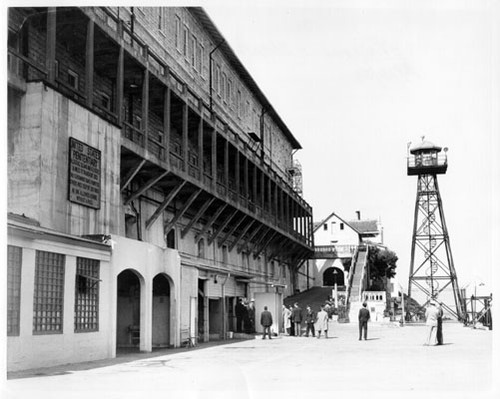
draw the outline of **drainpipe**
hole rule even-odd
[[[225,278],[221,284],[221,288],[222,306],[222,332],[223,338],[221,339],[225,340],[227,339],[226,334],[226,311],[225,294],[224,289],[225,291],[225,285],[227,281],[230,276],[230,273],[228,273]]]
[[[212,114],[213,110],[213,81],[212,76],[213,64],[213,60],[212,56],[213,54],[225,41],[223,38],[209,54],[209,77],[210,93],[209,98],[210,96],[210,111]]]

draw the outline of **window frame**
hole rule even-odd
[[[100,261],[96,259],[77,257],[76,261],[74,317],[74,333],[81,333],[99,331],[99,310],[100,298],[99,294],[100,286]],[[83,299],[84,294],[88,297]],[[86,325],[89,327],[84,327]]]
[[[64,326],[64,291],[66,255],[47,251],[36,250],[35,267],[35,274],[33,298],[33,335],[63,334]],[[56,273],[58,278],[54,280]]]
[[[7,323],[7,336],[20,336],[20,323],[21,301],[22,271],[23,248],[18,246],[8,245],[7,248]]]

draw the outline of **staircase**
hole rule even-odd
[[[367,247],[359,247],[356,257],[356,261],[354,265],[353,275],[352,276],[350,289],[348,291],[349,295],[348,299],[349,315],[349,320],[353,321],[357,320],[357,316],[362,304],[360,299],[361,295],[360,289],[363,289],[363,280],[365,279],[366,267],[368,251]]]
[[[309,305],[315,312],[319,311],[321,305],[323,305],[328,298],[328,297],[332,295],[332,287],[313,287],[313,288],[288,297],[284,299],[284,304],[287,306],[293,305],[296,301],[302,309],[305,310],[305,307]]]

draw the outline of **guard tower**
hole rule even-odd
[[[425,307],[431,299],[437,298],[443,304],[443,308],[460,320],[464,317],[463,307],[454,266],[437,178],[437,174],[445,174],[447,169],[447,148],[443,148],[444,154],[441,153],[442,148],[422,138],[422,142],[410,149],[407,162],[407,172],[409,176],[418,175],[412,242],[410,270],[408,288],[408,296],[412,298],[412,291],[414,287],[421,292],[413,292],[414,299],[423,294],[423,301],[417,301]],[[448,287],[447,294],[450,284],[453,291],[453,299],[447,299],[450,295],[439,295]]]

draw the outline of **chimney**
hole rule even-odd
[[[357,216],[357,220],[361,220],[361,213],[358,209],[358,211],[356,211]]]

